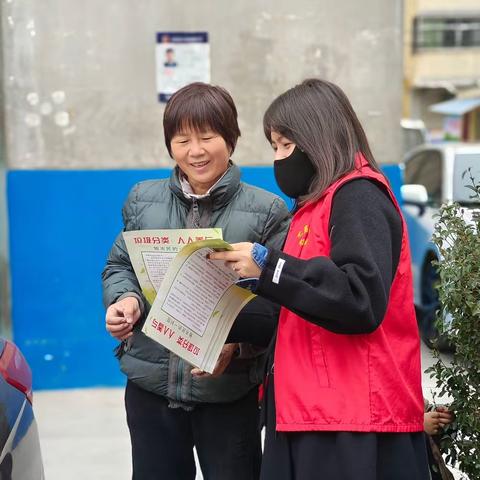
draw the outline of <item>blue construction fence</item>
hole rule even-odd
[[[121,209],[131,187],[137,182],[147,179],[169,177],[170,169],[153,170],[51,171],[10,171],[7,175],[7,198],[8,206],[13,340],[19,346],[32,368],[35,389],[49,389],[123,385],[125,380],[112,353],[116,343],[105,331],[100,275],[113,240],[122,228]],[[242,167],[242,180],[280,194],[271,167]],[[395,164],[383,167],[398,198],[402,177],[401,169]]]

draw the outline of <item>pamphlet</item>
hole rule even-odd
[[[149,303],[152,304],[161,285],[168,267],[176,255],[185,245],[197,241],[212,239],[222,239],[222,228],[209,228],[205,229],[172,229],[127,231],[122,233],[132,265],[143,294]]]
[[[207,372],[212,372],[233,323],[243,306],[255,296],[251,291],[236,285],[240,276],[222,261],[213,261],[208,259],[208,254],[216,250],[230,250],[231,246],[219,238],[196,241],[187,244],[172,260],[163,277],[142,331],[147,335],[196,367]]]

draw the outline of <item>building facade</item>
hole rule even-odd
[[[405,0],[404,33],[404,96],[403,113],[404,117],[424,120],[432,140],[480,140],[480,3],[476,0]]]

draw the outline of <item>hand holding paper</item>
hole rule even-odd
[[[210,255],[210,260],[222,260],[226,262],[230,268],[232,268],[240,277],[244,278],[251,277],[257,278],[261,275],[261,270],[254,261],[251,254],[253,246],[253,244],[248,242],[231,244],[231,251],[215,252]]]
[[[199,377],[202,376],[209,376],[216,377],[221,375],[226,369],[230,363],[234,355],[238,348],[238,343],[230,343],[223,346],[219,357],[215,366],[212,373],[210,374],[198,368],[193,368],[191,371],[192,375]]]

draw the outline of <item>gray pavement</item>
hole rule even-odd
[[[131,478],[131,464],[129,438],[123,403],[123,388],[94,388],[90,389],[45,391],[34,392],[34,407],[39,429],[46,476],[46,480],[127,480]],[[434,381],[424,374],[423,379],[424,394],[431,399],[435,386]],[[422,365],[423,371],[435,361],[426,347],[422,346]],[[199,473],[196,480],[203,479]]]
[[[115,388],[97,388],[93,389],[63,390],[34,392],[33,403],[39,429],[46,480],[82,480],[86,479],[99,480],[126,480],[131,478],[131,464],[128,432],[123,405],[123,390]]]

